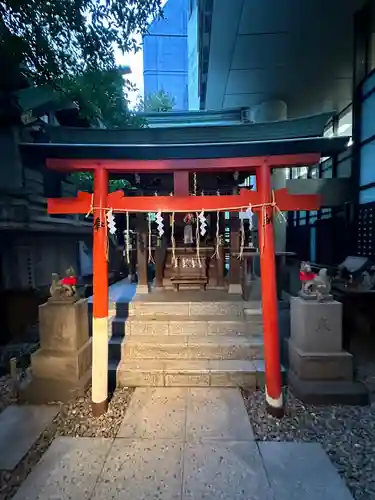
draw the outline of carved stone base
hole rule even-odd
[[[88,303],[86,299],[69,302],[65,301],[61,302],[49,301],[39,307],[40,349],[31,355],[31,370],[32,378],[30,384],[20,390],[22,400],[32,403],[45,403],[57,401],[66,401],[83,393],[91,381],[92,351],[92,342],[89,336],[88,311]]]
[[[40,349],[31,355],[31,364],[32,380],[28,386],[21,388],[20,395],[21,399],[30,403],[39,404],[57,401],[65,402],[84,393],[91,381],[92,349],[92,342],[90,338],[78,351],[72,353],[51,351]]]
[[[291,308],[291,336],[289,342],[289,363],[288,380],[290,388],[295,396],[307,403],[316,404],[333,404],[364,405],[368,403],[368,393],[362,384],[353,381],[353,356],[342,349],[342,304],[336,301],[324,302],[305,300],[300,297],[293,297],[290,304]]]
[[[289,362],[294,372],[300,379],[307,380],[353,380],[353,358],[351,354],[345,351],[316,353],[312,352],[305,352],[295,346],[291,339],[289,342]]]
[[[33,378],[29,384],[20,388],[19,399],[21,403],[36,404],[47,404],[53,402],[67,402],[78,397],[82,397],[91,384],[91,367],[80,379],[80,380],[74,383],[63,380],[55,380],[39,378]]]
[[[292,370],[288,370],[288,384],[291,391],[296,397],[305,403],[317,405],[342,405],[365,406],[369,404],[369,395],[365,386],[359,382],[344,380],[333,380],[327,381],[319,380],[301,380]]]
[[[64,352],[59,352],[40,349],[31,355],[31,360],[32,374],[37,378],[48,378],[52,380],[65,380],[69,382],[77,382],[91,368],[92,358],[92,339],[90,339],[78,350],[72,353]]]

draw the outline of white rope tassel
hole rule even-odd
[[[197,211],[196,216],[196,250],[197,260],[200,268],[201,266],[202,268],[200,257],[200,236],[199,219],[199,215]]]
[[[152,256],[152,241],[151,222],[151,213],[149,213],[148,216],[148,262],[151,263],[155,263]]]
[[[252,205],[250,204],[246,211],[247,215],[248,215],[249,223],[249,230],[252,231],[253,227],[253,218],[254,214],[252,210]]]
[[[129,212],[126,212],[126,238],[125,236],[126,242],[126,250],[127,264],[130,264],[130,241],[129,224]]]

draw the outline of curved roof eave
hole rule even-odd
[[[247,158],[292,155],[318,154],[322,157],[331,156],[341,153],[348,147],[349,137],[339,137],[325,138],[319,137],[317,138],[302,138],[282,140],[200,143],[170,144],[102,144],[46,143],[20,143],[20,149],[23,154],[41,159],[52,158],[66,159],[129,160],[175,160],[192,159]]]
[[[234,142],[267,141],[319,137],[323,136],[325,126],[331,117],[332,113],[324,113],[296,119],[264,123],[250,123],[234,125],[215,125],[211,124],[206,126],[178,127],[172,126],[156,128],[116,129],[84,128],[58,127],[45,127],[44,129],[49,138],[49,142],[55,143],[72,144],[76,143],[85,144],[157,144],[188,144]]]

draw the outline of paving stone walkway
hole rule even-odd
[[[196,388],[138,388],[135,392],[116,439],[68,438],[56,438],[48,450],[15,495],[14,500],[90,500],[128,499],[133,500],[299,500],[351,500],[352,497],[320,445],[312,443],[255,442],[252,430],[240,392],[236,389]]]
[[[26,454],[37,439],[44,430],[52,421],[60,409],[58,406],[25,406],[11,405],[0,414],[0,470],[5,470],[12,471]]]

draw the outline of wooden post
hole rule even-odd
[[[164,262],[165,250],[165,246],[163,238],[157,238],[157,244],[155,250],[155,288],[163,288],[163,280]]]
[[[218,212],[219,221],[218,219],[219,227],[219,234],[222,239],[222,244],[219,248],[219,257],[221,257],[217,259],[217,286],[224,287],[225,277],[225,249],[224,245],[225,229],[225,212]],[[216,240],[215,243],[216,245]]]
[[[238,294],[242,294],[241,279],[241,263],[238,258],[238,254],[240,249],[240,227],[239,212],[230,212],[230,253],[229,276],[229,293]]]
[[[273,221],[273,207],[268,206],[258,212],[259,216],[260,252],[261,274],[262,307],[263,311],[264,337],[265,379],[266,405],[270,414],[281,418],[284,414],[284,405],[282,391],[282,387],[279,332],[278,321],[278,306],[276,280],[275,251]],[[262,203],[270,203],[272,200],[271,183],[271,172],[268,164],[264,162],[257,171],[257,185],[261,195]]]
[[[137,267],[137,241],[136,236],[137,238],[136,232],[131,232],[130,235],[131,242],[130,261],[130,263],[131,283],[135,283],[136,281]],[[130,216],[130,226],[132,229],[136,231],[136,218],[137,217],[132,214],[132,216]]]
[[[148,253],[147,248],[148,242],[147,225],[144,213],[138,213],[136,220],[137,228],[136,226],[137,234],[137,260],[138,278],[138,282],[137,291],[140,293],[148,293]]]
[[[108,185],[108,172],[103,168],[97,168],[94,172],[94,190],[93,203],[94,209],[93,254],[93,316],[92,353],[93,357],[92,366],[92,412],[95,417],[99,416],[107,411],[108,399],[108,272],[107,249],[107,233],[105,208],[107,207]]]

